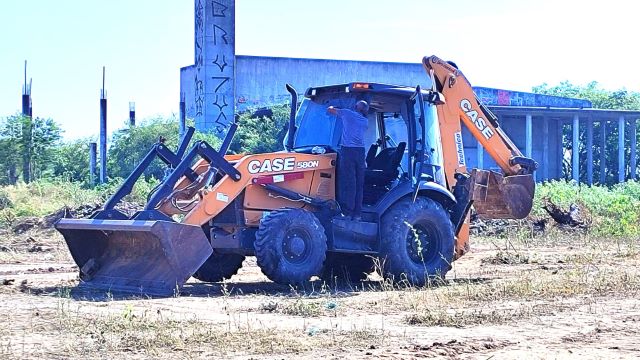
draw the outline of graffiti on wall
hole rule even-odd
[[[230,8],[234,4],[228,4],[222,0],[217,1],[213,0],[210,4],[211,17],[210,24],[212,30],[213,40],[213,53],[207,58],[212,59],[210,63],[210,72],[209,79],[212,83],[213,93],[210,97],[210,103],[214,118],[213,129],[216,133],[220,135],[224,133],[232,121],[234,111],[233,107],[234,89],[233,69],[232,65],[234,56],[235,56],[231,37],[234,19]],[[212,127],[207,124],[208,128]]]
[[[205,95],[203,78],[204,80],[204,55],[205,25],[204,8],[202,0],[196,0],[195,5],[195,54],[194,97],[194,112],[196,117],[202,117],[204,114],[204,99]]]
[[[474,90],[480,100],[487,105],[494,106],[516,106],[539,107],[570,108],[592,108],[591,102],[587,100],[562,97],[523,92],[505,90],[479,87],[473,87]]]

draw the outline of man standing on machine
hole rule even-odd
[[[365,151],[364,136],[368,126],[368,121],[367,117],[369,106],[365,100],[359,100],[355,106],[355,110],[337,108],[330,106],[327,111],[331,114],[336,115],[342,120],[342,132],[340,144],[339,159],[339,172],[337,176],[339,182],[340,198],[339,202],[343,211],[343,215],[355,221],[361,221],[361,213],[363,198],[364,176],[365,166]]]

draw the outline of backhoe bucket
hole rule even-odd
[[[473,169],[471,175],[473,187],[473,205],[479,217],[487,219],[522,219],[528,216],[532,208],[535,189],[535,182],[531,174],[523,175],[504,176],[499,173],[491,171],[477,169]]]
[[[73,258],[80,270],[80,276],[82,283],[88,286],[107,290],[131,292],[152,295],[173,295],[190,278],[212,253],[212,249],[206,235],[200,227],[165,221],[121,220],[75,219],[61,219],[55,226],[63,235]]]

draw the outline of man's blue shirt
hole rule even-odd
[[[343,128],[342,127],[341,145],[347,147],[365,147],[364,140],[364,136],[368,126],[368,119],[358,112],[347,109],[336,109],[338,117],[342,120]]]

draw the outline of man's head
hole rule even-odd
[[[362,99],[355,104],[355,110],[360,113],[364,116],[366,117],[368,113],[369,107],[368,103]]]

